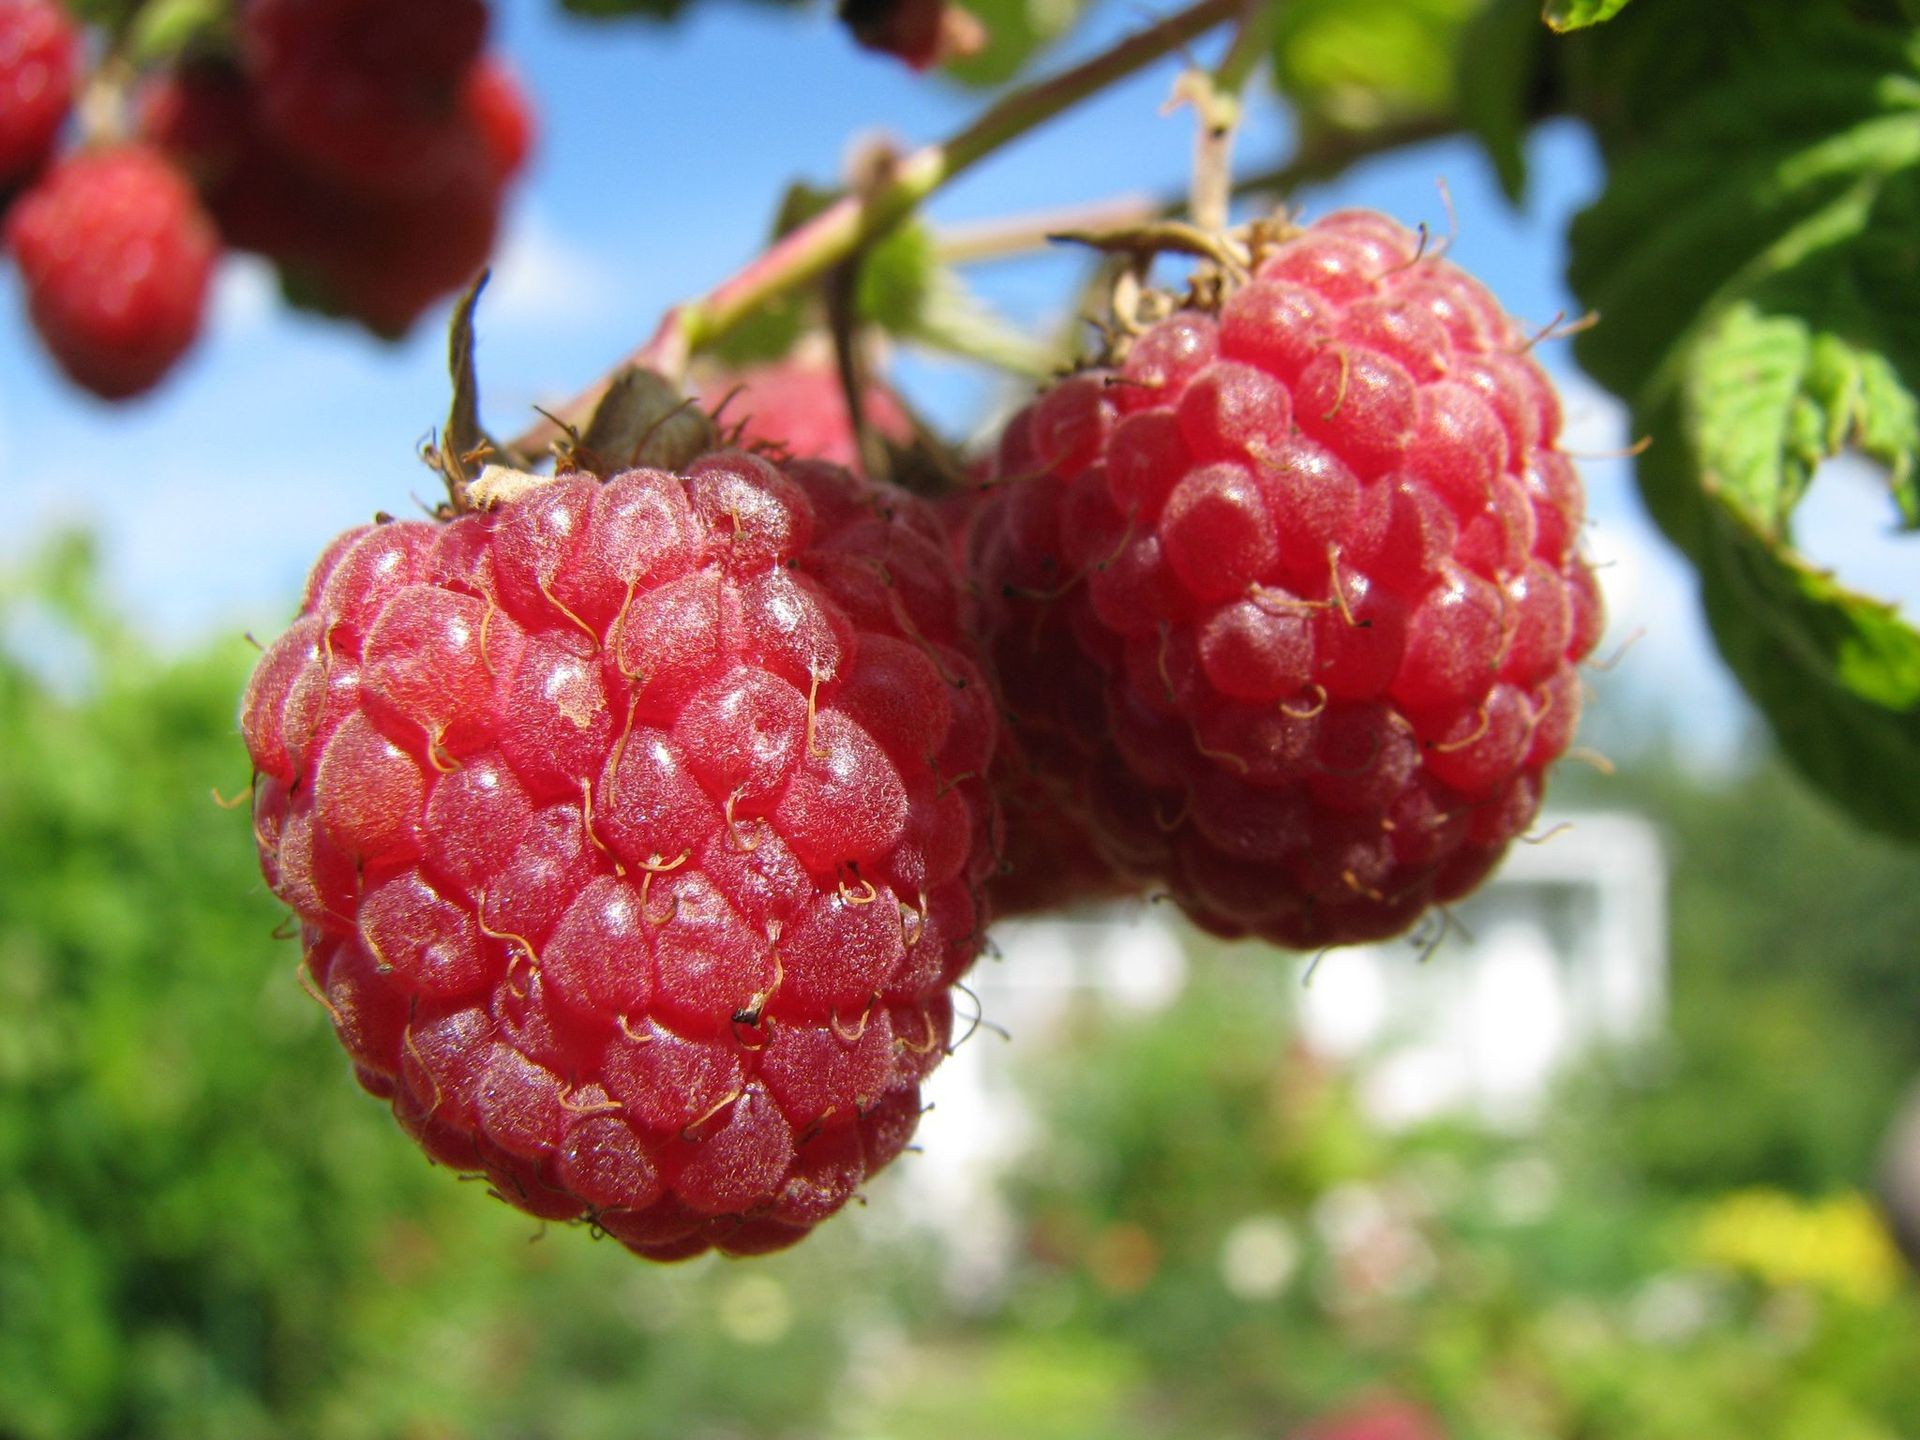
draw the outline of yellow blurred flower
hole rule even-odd
[[[1691,1249],[1695,1260],[1744,1272],[1775,1288],[1806,1287],[1863,1305],[1881,1305],[1892,1299],[1902,1281],[1903,1267],[1875,1207],[1859,1192],[1846,1192],[1818,1201],[1807,1201],[1778,1190],[1753,1189],[1731,1193],[1714,1203],[1703,1215],[1693,1235]]]

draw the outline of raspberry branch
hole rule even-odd
[[[1049,247],[1056,235],[1065,232],[1097,232],[1136,226],[1164,216],[1166,206],[1157,199],[1143,194],[1122,196],[1083,206],[1028,213],[939,227],[934,236],[940,262],[954,266],[988,263],[1021,256]]]
[[[1125,195],[1079,207],[940,226],[935,237],[941,263],[958,266],[989,263],[1023,256],[1055,244],[1062,234],[1096,234],[1130,229],[1191,213],[1191,196],[1159,199],[1143,195]],[[1322,130],[1302,140],[1287,162],[1232,180],[1232,195],[1286,199],[1308,185],[1319,183],[1372,156],[1457,133],[1459,127],[1445,115],[1418,115],[1358,130]]]
[[[1230,49],[1212,74],[1195,69],[1182,76],[1175,92],[1174,103],[1191,102],[1198,120],[1191,190],[1191,214],[1195,225],[1219,232],[1227,227],[1233,190],[1231,152],[1242,115],[1242,94],[1259,63],[1266,55],[1271,7],[1257,0],[1248,0],[1241,8]]]
[[[1244,0],[1201,0],[1062,73],[1011,93],[954,136],[911,153],[889,175],[865,194],[849,195],[780,239],[735,275],[701,297],[671,309],[652,338],[611,373],[516,438],[512,447],[523,456],[535,456],[588,416],[616,372],[637,364],[677,377],[692,354],[718,340],[769,300],[818,278],[894,228],[941,188],[982,160],[1084,100],[1198,37],[1239,12]]]
[[[1062,235],[1095,234],[1126,230],[1192,213],[1191,196],[1157,199],[1140,195],[1128,195],[1067,210],[1025,214],[940,228],[936,234],[939,257],[947,265],[973,265],[1019,257],[1054,245]],[[1288,161],[1232,180],[1231,195],[1286,200],[1301,189],[1330,179],[1363,160],[1397,149],[1457,134],[1459,126],[1443,114],[1412,116],[1357,130],[1324,130],[1302,140]]]

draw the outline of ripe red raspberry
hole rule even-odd
[[[405,333],[433,303],[464,288],[485,265],[498,239],[508,185],[526,161],[532,145],[533,117],[517,80],[506,66],[484,59],[470,74],[463,101],[463,124],[472,143],[470,159],[438,189],[390,201],[343,206],[346,221],[320,227],[282,263],[286,274],[320,309],[353,317],[378,334],[394,339]]]
[[[746,449],[769,448],[789,454],[808,456],[841,465],[859,474],[861,461],[838,370],[830,360],[799,356],[716,376],[699,386],[699,400]],[[868,383],[863,398],[863,416],[868,425],[883,438],[902,446],[913,443],[913,424],[895,394],[884,383]]]
[[[1000,852],[988,880],[989,910],[997,917],[1039,914],[1127,893],[1132,888],[1098,855],[1084,827],[1058,809],[1026,759],[1002,737],[989,778],[1004,819]],[[780,454],[812,455],[859,472],[858,449],[837,369],[828,357],[797,353],[777,362],[713,376],[698,387],[700,400],[730,432],[735,443]],[[864,400],[866,420],[886,439],[904,447],[915,440],[913,423],[893,391],[878,381],[869,384]],[[972,496],[955,496],[935,508],[956,543],[973,505]],[[952,549],[956,566],[964,563],[958,543]]]
[[[239,20],[247,74],[259,93],[262,119],[280,144],[315,172],[354,192],[397,198],[438,185],[464,162],[467,129],[463,115],[463,89],[485,43],[488,15],[483,0],[254,0],[247,0]]]
[[[23,278],[32,322],[70,378],[105,399],[123,399],[150,389],[170,370],[197,337],[219,244],[189,185],[156,151],[139,146],[79,153],[60,162],[20,199],[9,216],[5,236]]]
[[[255,97],[238,70],[216,61],[197,61],[177,70],[162,72],[142,90],[138,110],[140,134],[161,150],[195,183],[226,244],[272,257],[287,251],[323,222],[334,198],[330,188],[314,180],[275,146],[260,125]]]
[[[79,34],[60,6],[48,0],[0,0],[0,193],[34,173],[50,155],[71,106],[79,49]]]
[[[536,137],[531,106],[516,73],[496,56],[483,56],[469,71],[462,87],[461,112],[464,128],[478,138],[480,151],[486,160],[485,171],[499,185],[520,174],[531,155]]]
[[[1582,489],[1558,442],[1560,408],[1524,337],[1483,287],[1382,215],[1342,211],[1304,230],[1253,229],[1254,272],[1216,305],[1180,308],[1136,337],[1114,364],[1059,383],[1007,426],[995,462],[996,483],[972,527],[972,563],[995,613],[995,657],[1019,738],[1120,870],[1164,885],[1199,924],[1224,935],[1256,934],[1296,949],[1386,937],[1477,885],[1537,811],[1544,768],[1567,748],[1581,704],[1575,665],[1596,643],[1602,613],[1592,573],[1576,551]]]
[[[1045,730],[1019,735],[1003,729],[989,776],[1002,817],[1000,853],[988,886],[990,912],[996,918],[1042,915],[1081,905],[1136,895],[1142,887],[1138,879],[1118,872],[1096,844],[1080,809],[1059,803],[1060,775],[1078,773],[1079,753],[1055,748]],[[968,555],[968,542],[983,501],[980,493],[970,492],[946,495],[935,508],[947,530],[956,567],[976,580],[970,597],[972,627],[982,634],[991,628],[999,609],[978,595],[980,578]],[[1019,713],[1022,707],[1009,702],[1004,692],[1009,682],[1019,688],[1022,675],[989,670],[1003,712]],[[975,479],[986,480],[991,467],[975,466]],[[1016,661],[1024,647],[1001,646]],[[1072,656],[1055,657],[1071,665]]]
[[[142,130],[194,175],[228,243],[274,259],[294,297],[316,309],[346,315],[387,337],[402,335],[433,302],[462,288],[485,263],[495,242],[507,185],[527,159],[532,137],[531,111],[510,69],[489,57],[470,68],[461,90],[461,160],[432,186],[401,196],[370,195],[343,187],[284,150],[259,116],[259,97],[239,72],[216,64],[197,64],[164,77],[143,97]]]
[[[918,1085],[949,1044],[950,987],[978,951],[993,812],[984,782],[998,723],[960,618],[959,582],[922,503],[816,462],[774,463],[732,450],[698,460],[683,478],[641,469],[603,483],[578,473],[452,523],[393,522],[346,533],[319,560],[298,621],[263,656],[244,700],[242,727],[256,771],[255,824],[268,883],[301,917],[307,967],[365,1084],[442,1164],[487,1175],[510,1203],[549,1219],[590,1218],[643,1256],[760,1252],[795,1242],[905,1146],[920,1110]]]

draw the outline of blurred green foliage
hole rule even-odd
[[[161,657],[102,605],[88,547],[70,539],[0,579],[0,1432],[20,1440],[254,1436],[821,1440],[1268,1440],[1365,1393],[1398,1392],[1435,1411],[1458,1440],[1902,1440],[1920,1409],[1920,1307],[1858,1194],[1893,1097],[1920,1063],[1920,981],[1910,961],[1920,896],[1912,858],[1848,827],[1773,766],[1717,782],[1647,759],[1601,793],[1661,816],[1673,858],[1673,1032],[1654,1051],[1600,1060],[1573,1078],[1539,1134],[1496,1137],[1461,1121],[1388,1135],[1365,1119],[1350,1082],[1292,1041],[1293,967],[1259,951],[1195,946],[1192,984],[1170,1011],[1131,1019],[1090,1003],[1060,1036],[1016,1036],[1016,1064],[1037,1124],[1003,1191],[1015,1243],[1004,1285],[949,1299],[939,1249],[892,1214],[854,1212],[771,1260],[650,1268],[579,1230],[541,1227],[430,1166],[350,1077],[257,877],[245,817],[214,802],[246,781],[232,710],[252,652],[236,640],[182,658]]]
[[[1671,763],[1648,758],[1605,786],[1612,803],[1637,805],[1660,817],[1676,867],[1672,900],[1673,1038],[1662,1055],[1598,1073],[1568,1101],[1581,1107],[1607,1163],[1630,1163],[1663,1191],[1700,1195],[1730,1186],[1772,1183],[1809,1195],[1862,1181],[1872,1170],[1883,1125],[1920,1064],[1920,974],[1913,937],[1920,932],[1920,860],[1854,826],[1777,763],[1731,783],[1702,784]]]
[[[1148,1435],[1248,1437],[1280,1433],[1381,1384],[1434,1408],[1452,1435],[1480,1440],[1898,1440],[1920,1407],[1920,1302],[1844,1162],[1870,1155],[1877,1123],[1854,1123],[1884,1092],[1886,1054],[1873,1054],[1832,986],[1805,1019],[1829,1031],[1812,1062],[1763,1089],[1744,1088],[1781,1050],[1771,1032],[1749,1043],[1682,1021],[1683,1079],[1584,1075],[1536,1136],[1500,1138],[1454,1123],[1389,1137],[1365,1122],[1347,1078],[1284,1046],[1292,969],[1259,955],[1208,955],[1176,1009],[1144,1020],[1091,1020],[1072,1045],[1033,1066],[1054,1164],[1019,1167],[1031,1258],[1004,1318],[1054,1340],[1060,1331],[1122,1340],[1161,1416]],[[1831,1103],[1831,1167],[1817,1174],[1804,1155],[1814,1100],[1781,1101],[1795,1078]],[[1827,1263],[1795,1265],[1794,1253],[1725,1241],[1756,1209]],[[1731,986],[1683,995],[1680,1007],[1749,1012]],[[1803,1180],[1841,1198],[1819,1204],[1794,1194]],[[1708,1168],[1724,1154],[1738,1175],[1715,1181]],[[1775,982],[1747,975],[1744,988],[1769,991]],[[1762,993],[1763,1015],[1788,997]]]

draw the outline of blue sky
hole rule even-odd
[[[647,334],[668,303],[713,284],[755,252],[783,188],[794,178],[831,181],[854,140],[882,132],[910,144],[943,136],[976,111],[981,99],[852,48],[823,9],[802,13],[723,3],[698,5],[678,27],[576,21],[535,0],[496,5],[498,40],[517,63],[541,111],[542,147],[518,198],[481,319],[480,363],[487,414],[497,429],[514,429],[528,404],[574,391]],[[445,410],[442,327],[435,316],[398,347],[281,308],[263,266],[243,259],[226,265],[208,334],[161,393],[132,406],[105,408],[63,385],[19,320],[0,321],[0,559],[23,552],[52,524],[85,522],[101,534],[114,589],[163,643],[283,624],[306,566],[331,534],[381,508],[400,512],[435,488],[413,451]],[[1533,189],[1523,213],[1508,207],[1472,146],[1444,141],[1367,164],[1338,183],[1300,197],[1307,212],[1366,204],[1446,230],[1443,181],[1461,220],[1451,256],[1486,279],[1515,313],[1540,324],[1573,307],[1560,282],[1565,220],[1597,190],[1600,170],[1583,136],[1571,127],[1544,132],[1533,145]],[[937,199],[931,217],[952,222],[1183,188],[1192,118],[1162,111],[1177,66],[1171,60],[993,158]],[[1682,716],[1704,750],[1723,753],[1742,729],[1740,702],[1707,654],[1685,570],[1670,559],[1640,517],[1624,464],[1599,459],[1584,466],[1593,499],[1592,552],[1607,563],[1616,641],[1642,626],[1648,633],[1608,683]],[[1887,545],[1860,553],[1859,536],[1887,529],[1870,486],[1857,480],[1820,487],[1808,545],[1823,559],[1864,566],[1885,592],[1915,594],[1910,557]],[[1056,323],[1078,270],[1067,256],[979,267],[973,284],[1019,322]],[[978,371],[905,356],[900,380],[935,418],[964,434],[991,397]],[[1562,345],[1542,357],[1564,374],[1574,450],[1607,451],[1626,444],[1618,408],[1576,374]],[[1239,154],[1249,170],[1284,159],[1287,132],[1278,106],[1260,107]],[[1087,50],[1143,19],[1139,6],[1112,6],[1073,49]],[[0,314],[19,314],[15,277],[0,267]]]

